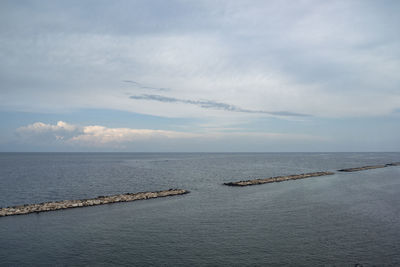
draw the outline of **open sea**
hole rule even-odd
[[[91,198],[101,195],[180,188],[190,190],[186,195],[18,216],[0,217],[0,266],[354,266],[358,264],[365,266],[400,266],[400,166],[377,169],[246,187],[230,187],[221,185],[226,182],[319,171],[334,171],[338,169],[396,162],[400,162],[400,153],[0,153],[0,207],[60,200]]]

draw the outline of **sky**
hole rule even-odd
[[[300,1],[270,0],[182,1],[170,0],[132,1],[72,0],[68,1],[48,0],[26,1],[2,0],[0,7],[0,152],[63,152],[264,152],[327,152],[400,151],[400,0],[373,1],[365,0]]]

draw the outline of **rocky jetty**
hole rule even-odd
[[[224,183],[224,185],[231,186],[246,186],[262,184],[269,183],[286,181],[293,180],[315,177],[328,175],[332,175],[335,173],[331,172],[313,172],[315,173],[295,174],[297,175],[279,176],[275,177],[260,179],[248,180],[244,181],[232,182]]]
[[[171,189],[163,191],[149,192],[130,193],[108,196],[99,196],[96,198],[90,199],[72,200],[68,200],[52,202],[48,202],[36,204],[27,204],[19,206],[10,207],[4,208],[0,208],[0,217],[5,216],[20,215],[32,213],[36,213],[50,211],[73,208],[92,206],[122,202],[126,202],[138,200],[180,195],[189,193],[189,191],[182,189]]]
[[[372,169],[383,168],[393,166],[400,166],[400,162],[394,162],[396,163],[391,163],[379,165],[375,165],[367,166],[352,168],[341,169],[337,171],[344,172],[351,172],[367,170]]]

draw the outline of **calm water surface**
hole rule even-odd
[[[343,168],[400,161],[400,153],[268,153],[262,154],[240,153],[215,154],[199,153],[75,153],[0,153],[0,207],[47,201],[87,198],[120,193],[181,188],[191,190],[189,195],[36,214],[0,218],[0,266],[7,266],[166,266],[253,266],[270,265],[319,266],[323,265],[352,266],[357,263],[367,266],[400,266],[400,166],[352,173],[339,173],[329,176],[240,188],[222,186],[223,182],[317,171],[332,171]]]

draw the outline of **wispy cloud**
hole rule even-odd
[[[246,109],[233,105],[225,103],[208,100],[198,100],[182,99],[170,97],[159,95],[153,95],[145,94],[143,95],[136,95],[130,96],[130,99],[155,101],[169,103],[181,103],[195,105],[205,109],[212,109],[228,111],[233,112],[247,113],[262,114],[273,116],[280,116],[301,117],[310,116],[306,114],[297,113],[286,111],[272,111],[258,110]]]
[[[142,89],[152,90],[163,91],[168,91],[172,90],[170,88],[156,87],[148,86],[138,82],[131,80],[123,80],[124,83],[128,83],[131,84],[136,87]]]

